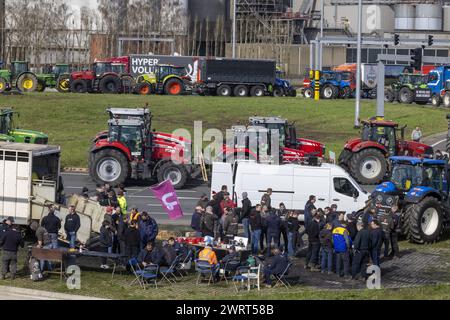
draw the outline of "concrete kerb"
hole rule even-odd
[[[16,294],[30,297],[29,300],[31,300],[37,296],[44,299],[55,300],[53,299],[60,300],[106,300],[108,299],[94,298],[95,297],[82,296],[66,294],[30,289],[21,288],[4,286],[0,286],[0,292],[4,294]],[[7,298],[7,296],[4,297]]]

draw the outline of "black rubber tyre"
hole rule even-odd
[[[411,216],[413,211],[413,206],[412,204],[410,205],[406,205],[403,209],[401,218],[400,222],[401,232],[401,236],[405,238],[407,240],[409,240],[411,236],[410,221]]]
[[[217,96],[228,97],[230,97],[232,94],[232,90],[230,86],[228,85],[221,85],[217,90],[216,92]]]
[[[365,185],[375,185],[381,183],[383,179],[387,172],[388,164],[385,157],[382,152],[376,149],[371,148],[363,150],[358,153],[354,154],[350,162],[350,167],[349,167],[351,174],[355,179],[359,183]],[[364,175],[363,171],[363,167],[366,167],[369,171],[375,163],[379,166],[379,170],[375,170],[372,175],[368,174]],[[370,163],[364,161],[372,160],[373,161]]]
[[[303,95],[305,98],[309,99],[313,99],[314,97],[314,91],[310,88],[308,88],[304,90]]]
[[[421,244],[426,244],[433,243],[439,240],[440,236],[442,235],[444,223],[443,210],[439,201],[433,197],[426,197],[421,202],[412,205],[411,213],[409,218],[410,238],[409,237],[410,242]],[[431,219],[426,223],[428,213],[431,214]]]
[[[444,94],[443,103],[444,107],[449,108],[450,108],[450,92],[446,92],[445,96]]]
[[[339,158],[338,161],[339,166],[340,166],[345,169],[343,170],[349,171],[349,168],[350,162],[353,156],[353,154],[350,150],[344,149],[341,153]]]
[[[389,89],[385,90],[385,102],[393,103],[395,100],[395,94],[393,90]]]
[[[62,93],[66,93],[70,92],[70,80],[69,76],[61,76],[58,80],[56,88],[58,92]]]
[[[281,88],[277,87],[275,88],[274,88],[273,92],[273,96],[276,97],[284,97],[285,95],[284,90]]]
[[[188,173],[185,167],[181,165],[177,165],[172,162],[168,162],[163,165],[157,170],[157,177],[159,184],[169,179],[171,180],[173,185],[176,190],[181,189],[184,187],[188,179]]]
[[[2,78],[0,78],[0,93],[2,93],[6,91],[6,85],[7,85],[6,81]]]
[[[399,92],[398,99],[400,103],[405,104],[410,104],[414,102],[414,92],[408,88],[407,87],[403,87]]]
[[[297,90],[293,89],[288,93],[289,98],[290,97],[292,97],[296,98],[298,95],[298,94]]]
[[[247,86],[243,85],[239,85],[235,87],[233,92],[235,97],[248,97],[249,93],[249,90]]]
[[[265,91],[264,87],[260,86],[253,86],[250,91],[250,95],[253,97],[263,97],[265,95]]]
[[[441,99],[439,95],[433,95],[431,98],[431,102],[434,107],[439,107],[441,103]]]
[[[100,80],[99,87],[101,93],[106,94],[117,94],[122,91],[121,86],[122,86],[122,82],[120,78],[116,76],[112,75],[107,75],[102,79]]]
[[[164,93],[168,95],[177,96],[183,94],[184,90],[184,86],[182,81],[176,78],[172,78],[174,79],[169,79],[166,83],[164,87]]]
[[[134,88],[134,92],[137,94],[142,95],[151,95],[152,93],[152,87],[150,84],[143,82],[141,83],[140,83]]]
[[[124,184],[129,176],[130,168],[129,162],[125,155],[121,152],[117,150],[111,149],[107,149],[97,152],[99,153],[94,154],[90,163],[90,174],[94,181],[99,184],[103,184],[107,183],[114,187],[116,187],[121,184]]]
[[[339,95],[339,89],[336,87],[332,85],[325,85],[321,90],[321,95],[323,99],[336,99]]]
[[[21,75],[20,75],[18,79],[17,78],[16,87],[22,92],[32,92],[36,91],[38,84],[38,80],[36,76],[34,74],[30,73],[25,73]],[[25,87],[25,83],[29,81],[30,83],[29,87]]]
[[[38,92],[44,92],[46,88],[46,86],[45,82],[42,81],[38,81],[38,84],[36,90]]]
[[[88,89],[88,85],[86,81],[81,79],[79,79],[72,81],[70,84],[70,91],[73,93],[87,93]]]

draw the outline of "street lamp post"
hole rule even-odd
[[[237,29],[236,20],[236,12],[237,6],[236,1],[238,0],[233,0],[233,17],[232,36],[232,58],[235,59],[236,57],[236,27]]]
[[[356,94],[355,117],[355,121],[354,125],[357,129],[360,125],[360,117],[361,95],[361,87],[362,77],[361,73],[362,55],[362,14],[363,10],[362,9],[362,0],[358,0],[358,28],[357,51],[357,63],[356,86]]]

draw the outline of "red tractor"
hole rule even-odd
[[[107,109],[110,119],[108,123],[110,131],[99,133],[93,141],[90,153],[89,162],[90,176],[98,183],[102,184],[106,183],[115,186],[125,183],[126,179],[147,180],[155,178],[160,182],[170,179],[176,189],[182,189],[195,167],[191,163],[191,142],[182,137],[175,136],[170,134],[153,132],[151,128],[152,115],[148,109]]]
[[[434,152],[432,147],[418,142],[408,141],[404,140],[406,126],[398,129],[398,124],[392,121],[388,121],[371,119],[371,120],[361,122],[363,126],[361,137],[352,139],[347,142],[339,159],[339,165],[348,171],[357,182],[366,185],[373,185],[381,183],[389,170],[388,158],[392,156],[433,157]]]
[[[279,145],[280,155],[271,155],[273,159],[278,156],[281,163],[289,163],[302,162],[309,158],[323,158],[325,155],[325,147],[322,143],[312,140],[298,138],[296,129],[294,124],[289,124],[287,120],[276,117],[251,117],[247,126],[236,126],[232,128],[234,141],[228,142],[222,148],[220,156],[226,161],[233,157],[237,157],[261,161],[259,154],[261,146],[266,144],[270,144],[272,131],[275,130],[279,138]],[[254,145],[259,147],[254,148],[249,140],[253,138],[259,139]],[[269,151],[271,147],[267,145]]]
[[[109,61],[103,62],[95,62],[92,66],[92,70],[86,71],[79,71],[71,73],[70,78],[70,91],[76,93],[85,93],[87,92],[94,93],[101,92],[99,93],[116,94],[122,92],[123,84],[123,74],[117,73],[117,69],[113,63]]]

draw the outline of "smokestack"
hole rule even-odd
[[[6,26],[5,15],[6,17],[5,10],[5,4],[6,0],[0,0],[0,60],[4,62],[5,64],[5,55],[6,51],[5,47],[6,43]]]

